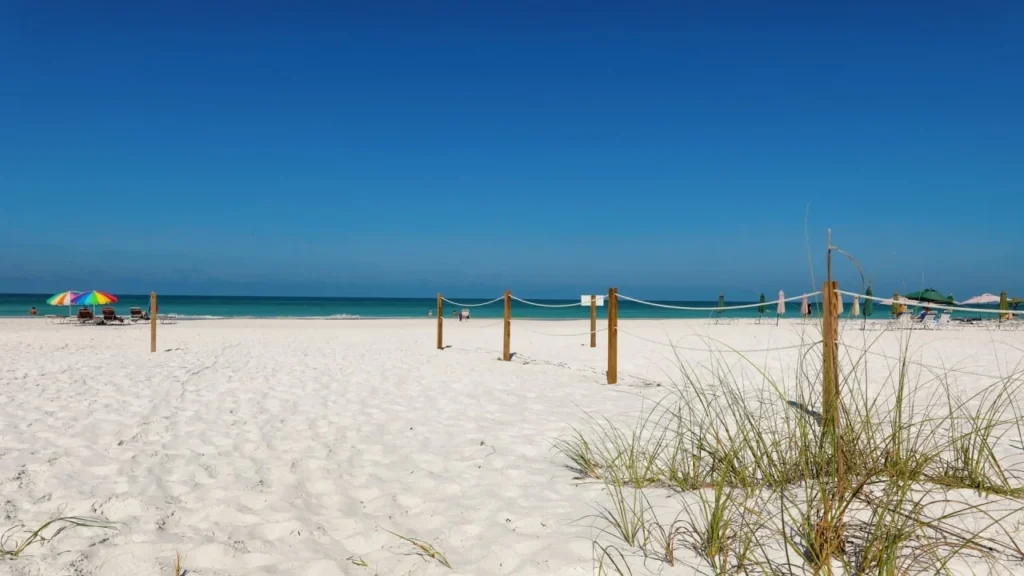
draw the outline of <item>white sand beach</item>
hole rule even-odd
[[[435,320],[238,320],[198,321],[159,326],[159,352],[150,354],[148,325],[96,327],[57,326],[38,320],[0,320],[0,531],[20,523],[30,529],[60,515],[103,517],[116,529],[74,528],[12,560],[0,560],[0,574],[137,576],[169,574],[177,551],[196,576],[292,574],[314,576],[344,574],[595,575],[593,541],[603,537],[594,525],[595,508],[606,502],[603,484],[579,479],[551,443],[594,416],[628,424],[666,395],[678,375],[677,358],[696,367],[717,362],[755,389],[763,388],[762,369],[783,385],[794,380],[804,345],[821,340],[817,326],[791,322],[718,326],[692,320],[620,321],[619,385],[605,385],[606,333],[598,334],[598,348],[589,348],[586,322],[513,321],[512,362],[499,362],[502,338],[501,320],[445,321],[445,351],[435,350]],[[1024,331],[914,331],[908,343],[916,377],[926,379],[940,367],[953,386],[967,393],[1023,368]],[[843,325],[843,344],[873,350],[867,358],[871,385],[882,395],[907,333],[861,331],[852,323]],[[694,554],[681,551],[675,567],[639,560],[632,564],[635,573],[693,574],[702,567]],[[450,570],[389,532],[427,541],[446,556]],[[1020,437],[1001,438],[996,453],[1010,462],[1021,457]]]

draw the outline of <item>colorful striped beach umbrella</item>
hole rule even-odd
[[[71,291],[67,291],[56,294],[48,299],[47,300],[47,304],[55,306],[68,306],[69,316],[72,316],[72,306],[74,298],[79,295],[79,292]]]
[[[70,306],[74,303],[71,301],[81,293],[73,291],[67,291],[56,294],[48,299],[47,298],[47,303],[54,306]]]
[[[107,305],[118,301],[117,297],[111,294],[94,290],[93,291],[85,292],[79,294],[72,299],[72,303],[75,305],[98,306]]]

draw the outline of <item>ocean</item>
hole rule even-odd
[[[180,319],[263,318],[315,318],[328,319],[423,318],[436,308],[436,298],[351,298],[200,296],[161,295],[159,299],[160,314],[176,314]],[[68,315],[68,307],[49,306],[46,301],[52,294],[0,294],[0,317],[27,317],[30,309],[36,307],[40,315]],[[589,307],[542,308],[513,301],[513,316],[519,318],[564,320],[589,318]],[[713,312],[683,311],[651,307],[619,299],[619,314],[621,318],[709,318]],[[128,316],[130,306],[148,309],[149,295],[118,295],[119,301],[113,306],[119,315]],[[504,305],[499,301],[489,305],[470,309],[473,318],[502,318]],[[757,308],[722,312],[722,317],[741,318],[754,318],[758,316]],[[685,301],[676,302],[658,301],[664,304],[695,307],[715,307],[717,302]],[[789,302],[786,317],[799,317],[799,302]],[[580,302],[578,297],[573,300],[534,300],[543,304],[554,305]],[[469,304],[480,303],[487,300],[451,297],[453,301]],[[876,318],[885,318],[889,309],[875,306]],[[766,316],[775,317],[776,305],[769,303],[766,307]],[[462,308],[445,303],[445,315],[451,317],[453,311]],[[606,317],[607,306],[598,308],[598,317]],[[727,302],[726,305],[750,304],[750,302]]]

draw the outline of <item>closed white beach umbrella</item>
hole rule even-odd
[[[844,310],[842,295],[836,290],[834,296],[837,300],[838,314],[843,314]]]
[[[810,306],[808,300],[808,295],[804,294],[801,301],[801,316],[809,316],[811,313]]]
[[[860,310],[859,299],[858,295],[853,297],[851,314],[854,318],[860,316]]]

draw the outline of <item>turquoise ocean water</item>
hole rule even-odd
[[[259,318],[317,318],[340,319],[399,318],[424,318],[436,305],[436,298],[340,298],[182,296],[167,295],[159,297],[160,314],[176,314],[182,319]],[[36,306],[40,316],[54,314],[68,315],[69,308],[49,306],[45,301],[51,294],[0,294],[0,317],[27,317],[31,307]],[[545,308],[532,306],[513,301],[513,316],[520,318],[553,319],[589,319],[589,307]],[[620,300],[619,309],[621,318],[709,318],[713,312],[682,311],[657,308]],[[130,306],[148,309],[149,295],[118,295],[119,301],[114,307],[119,315],[128,316]],[[499,301],[487,306],[470,308],[473,318],[501,318],[504,305]],[[758,316],[757,308],[722,312],[722,317],[753,318]],[[715,307],[718,302],[682,301],[658,301],[664,304],[695,307]],[[799,318],[799,301],[787,303],[787,318]],[[873,319],[888,318],[889,307],[875,305]],[[535,300],[545,304],[563,304],[580,301],[576,300]],[[479,299],[453,297],[452,300],[470,304],[484,302]],[[765,316],[775,317],[776,305],[768,303]],[[445,313],[448,318],[457,307],[446,303]],[[605,317],[607,307],[598,307],[598,317]],[[726,306],[751,303],[727,301]],[[850,307],[847,301],[846,312],[848,316]]]
[[[176,314],[182,319],[257,318],[316,318],[339,319],[382,318],[425,318],[436,305],[436,298],[339,298],[269,297],[179,296],[168,295],[159,297],[160,314]],[[45,301],[51,294],[0,294],[0,317],[27,317],[31,307],[36,306],[40,316],[54,314],[68,315],[68,307],[49,306]],[[513,316],[521,318],[554,319],[589,319],[589,307],[545,308],[528,305],[513,301]],[[620,318],[708,318],[711,313],[661,309],[620,300],[619,308]],[[130,306],[148,309],[149,295],[118,295],[119,301],[114,306],[119,315],[128,316]],[[503,313],[503,305],[500,301],[487,306],[471,308],[472,318],[501,318]],[[728,317],[758,317],[757,308],[722,313]],[[683,306],[714,307],[718,302],[664,302],[663,303]],[[790,302],[787,309],[787,317],[799,317],[799,302]],[[564,304],[579,301],[578,297],[574,300],[535,300],[545,304]],[[453,297],[452,300],[469,304],[484,302],[479,299]],[[774,317],[776,306],[768,303],[766,316]],[[445,303],[445,313],[448,318],[457,307]],[[605,317],[607,307],[598,307],[598,316]],[[750,302],[727,302],[727,305],[746,304]]]

